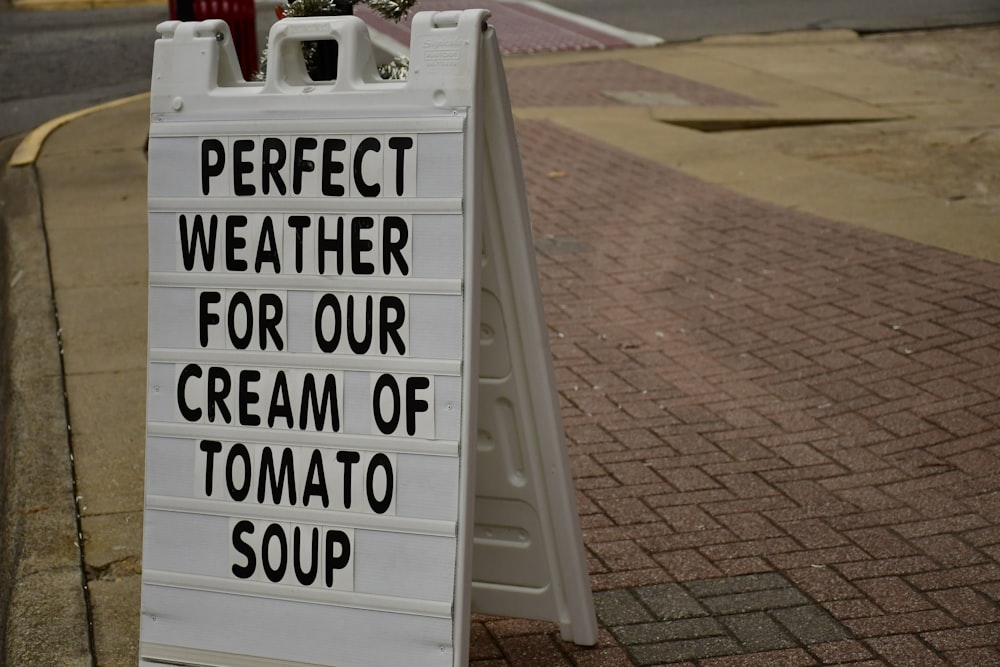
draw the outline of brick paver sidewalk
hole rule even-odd
[[[1000,266],[753,201],[541,121],[521,121],[518,128],[525,164],[549,328],[602,633],[602,645],[589,650],[562,643],[554,626],[518,620],[475,618],[472,663],[478,667],[506,665],[659,665],[684,661],[701,665],[920,664],[1000,665],[1000,373]]]

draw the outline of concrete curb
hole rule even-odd
[[[63,665],[72,667],[93,665],[86,586],[81,565],[82,556],[60,349],[38,183],[34,169],[18,168],[4,170],[0,187],[4,199],[0,205],[4,251],[2,256],[3,348],[7,353],[0,370],[5,399],[0,416],[4,439],[0,469],[3,482],[0,497],[0,533],[3,537],[0,553],[0,617],[4,618],[0,636],[0,663],[14,665]]]

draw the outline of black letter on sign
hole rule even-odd
[[[264,217],[255,260],[255,272],[259,274],[264,263],[270,263],[275,274],[280,273],[280,260],[272,217],[269,215]]]
[[[398,268],[401,274],[405,276],[409,274],[408,264],[402,252],[408,242],[409,231],[405,220],[398,216],[385,216],[383,220],[382,241],[382,251],[383,273],[391,276],[393,261]]]
[[[249,151],[253,150],[254,144],[253,140],[238,140],[233,142],[234,169],[233,173],[234,189],[235,196],[252,196],[257,193],[254,185],[243,183],[243,175],[253,172],[253,165],[252,161],[243,159],[243,154]]]
[[[289,227],[295,230],[295,267],[296,273],[302,273],[303,269],[303,248],[304,234],[303,230],[311,225],[311,221],[309,217],[304,215],[289,215],[286,220]]]
[[[339,174],[344,172],[344,163],[333,159],[333,153],[345,150],[346,146],[346,141],[338,138],[325,139],[323,144],[322,171],[323,176],[322,185],[322,191],[325,196],[339,197],[345,195],[345,189],[343,185],[337,184],[330,182],[330,176],[333,174]]]
[[[242,566],[234,564],[232,567],[232,571],[235,576],[242,579],[247,579],[252,576],[256,568],[256,557],[252,547],[243,540],[243,534],[251,534],[255,531],[252,522],[245,520],[241,520],[234,526],[232,538],[234,548],[247,559],[246,565]]]
[[[196,248],[200,250],[203,265],[206,271],[212,271],[214,267],[215,247],[218,223],[218,217],[213,214],[210,218],[208,235],[205,234],[203,215],[195,215],[192,222],[191,231],[189,237],[186,215],[182,214],[178,217],[181,246],[182,260],[185,270],[192,271],[194,267],[195,254]]]
[[[244,350],[248,348],[252,339],[253,329],[253,310],[249,295],[242,291],[236,291],[230,299],[227,322],[230,340],[237,349]],[[245,315],[245,329],[241,334],[236,331],[238,308]]]
[[[430,382],[427,377],[407,377],[406,386],[407,401],[406,428],[408,435],[413,436],[416,428],[416,414],[419,412],[426,412],[429,408],[428,402],[416,398],[416,391],[429,388]]]
[[[336,456],[337,461],[344,465],[343,488],[343,502],[345,509],[350,509],[352,492],[351,485],[351,466],[360,461],[360,453],[352,451],[339,451]]]
[[[302,499],[303,505],[308,507],[311,496],[316,495],[320,496],[324,508],[329,507],[329,498],[322,458],[322,452],[318,449],[314,449],[310,457],[308,469],[306,475],[306,481],[303,487],[303,495]]]
[[[208,305],[220,303],[222,299],[220,292],[210,291],[204,291],[199,296],[199,339],[202,347],[206,347],[208,343],[208,327],[219,323],[221,318],[215,313],[209,312]]]
[[[207,410],[209,422],[215,423],[216,408],[225,423],[230,423],[233,418],[225,402],[231,390],[231,377],[224,367],[209,367],[207,383]]]
[[[326,587],[333,587],[334,571],[345,568],[350,561],[351,551],[350,541],[346,533],[340,530],[328,530],[326,536]],[[334,550],[336,545],[340,545],[340,552],[339,556],[334,556]]]
[[[278,417],[285,417],[285,427],[291,429],[293,426],[293,413],[290,404],[290,400],[285,372],[280,370],[276,372],[274,385],[268,413],[268,427],[273,428]]]
[[[261,372],[254,369],[247,369],[239,371],[238,382],[239,425],[243,426],[259,426],[261,421],[260,416],[250,413],[249,408],[259,402],[259,394],[249,388],[251,384],[259,382],[261,378]]]
[[[212,484],[214,469],[214,455],[222,451],[222,446],[220,442],[216,441],[202,440],[199,446],[201,450],[207,454],[206,462],[205,483],[205,495],[211,497],[213,490]]]
[[[380,432],[384,434],[391,434],[395,431],[398,424],[400,413],[400,400],[399,389],[394,377],[389,374],[381,374],[376,382],[373,393],[373,416]],[[392,399],[392,412],[389,419],[384,419],[381,410],[381,397],[383,392],[387,387],[391,393]]]
[[[217,139],[207,139],[202,142],[201,149],[201,173],[202,195],[208,195],[210,190],[209,184],[210,178],[219,176],[223,173],[225,164],[225,149],[223,143]],[[214,156],[214,160],[209,159]]]
[[[316,579],[318,573],[320,536],[318,527],[313,527],[310,529],[311,537],[311,545],[309,548],[311,565],[309,571],[304,571],[301,566],[302,540],[302,527],[295,525],[293,535],[293,549],[294,553],[293,562],[296,577],[300,584],[307,586],[311,585]]]
[[[381,354],[387,354],[389,346],[389,340],[391,336],[396,352],[400,355],[405,355],[406,351],[405,344],[398,330],[403,326],[405,319],[405,309],[402,299],[394,295],[384,295],[380,300],[380,321],[382,325],[380,332],[380,350]],[[389,316],[391,311],[393,315]]]
[[[373,511],[378,514],[383,514],[390,508],[392,501],[394,481],[394,475],[390,460],[384,453],[376,453],[369,462],[366,479],[366,489],[368,504]],[[386,486],[384,497],[380,499],[376,498],[374,492],[374,477],[376,468],[383,468]]]
[[[226,220],[226,236],[225,243],[226,265],[227,270],[235,272],[247,271],[248,265],[246,261],[236,257],[235,251],[246,247],[247,243],[245,238],[236,236],[236,230],[247,226],[248,223],[246,215],[227,215]]]
[[[326,271],[326,252],[336,252],[336,271],[337,275],[342,275],[344,266],[343,235],[344,220],[343,216],[338,216],[336,224],[336,236],[329,240],[325,235],[326,229],[326,223],[325,216],[319,216],[319,232],[316,240],[318,259],[318,270],[320,275],[325,275]]]
[[[356,309],[355,302],[355,295],[349,295],[347,301],[347,319],[346,328],[349,345],[351,349],[355,354],[360,355],[365,354],[368,350],[371,344],[373,332],[373,298],[370,294],[365,297],[365,314],[363,322],[363,338],[355,340],[355,313]]]
[[[377,183],[369,185],[364,181],[363,174],[363,162],[365,153],[370,151],[379,152],[381,149],[381,144],[377,138],[369,137],[361,141],[355,153],[353,165],[354,179],[356,187],[360,194],[364,197],[377,197],[380,192],[380,185]]]
[[[273,582],[277,583],[283,578],[287,563],[288,555],[287,542],[284,530],[280,524],[270,524],[265,531],[262,542],[261,551],[263,569],[268,579]],[[269,557],[271,551],[270,546],[271,539],[277,537],[279,544],[280,560],[277,568],[272,568]]]
[[[305,172],[310,172],[315,170],[315,163],[305,158],[304,154],[306,150],[312,150],[316,148],[318,144],[316,138],[306,137],[300,137],[295,140],[294,149],[293,178],[292,190],[295,195],[301,194],[302,188],[302,174]]]
[[[325,377],[322,398],[317,396],[315,377],[312,373],[306,373],[303,385],[302,400],[300,414],[300,429],[305,431],[308,421],[309,410],[311,406],[316,431],[324,431],[327,407],[329,407],[331,414],[331,429],[336,432],[340,430],[339,412],[337,398],[336,376],[328,373]]]
[[[260,466],[257,499],[259,503],[264,503],[267,496],[267,482],[270,482],[271,502],[276,505],[281,505],[283,500],[285,484],[287,479],[288,497],[289,504],[293,506],[296,504],[296,496],[292,450],[286,447],[282,450],[280,468],[276,473],[271,447],[263,447]]]
[[[352,273],[355,275],[371,275],[375,273],[375,265],[370,262],[365,262],[361,260],[361,254],[371,251],[374,247],[373,242],[370,240],[361,238],[361,231],[367,229],[372,229],[375,225],[374,218],[367,216],[357,216],[352,219],[351,230],[351,261]]]
[[[404,152],[413,147],[413,140],[409,137],[393,137],[388,140],[389,148],[396,151],[396,192],[397,196],[403,196],[405,183],[404,176]]]
[[[335,351],[339,343],[339,339],[341,331],[341,311],[339,301],[335,295],[327,293],[322,295],[316,309],[314,325],[315,335],[315,339],[321,350],[326,353],[331,353]],[[328,308],[332,308],[333,312],[334,327],[332,334],[329,338],[324,337],[322,323],[324,311]]]
[[[262,148],[262,191],[266,196],[270,191],[270,181],[273,180],[277,191],[282,195],[286,195],[286,186],[281,176],[280,171],[284,166],[286,158],[286,149],[282,140],[272,137],[263,139]],[[276,154],[276,158],[272,162],[271,153]]]
[[[185,400],[185,389],[187,381],[192,377],[198,378],[202,377],[202,372],[201,367],[195,364],[188,364],[182,370],[178,377],[177,395],[178,407],[183,417],[187,420],[193,422],[197,421],[202,417],[202,412],[201,408],[192,408],[188,406]]]
[[[283,349],[283,340],[280,335],[278,328],[283,318],[283,304],[279,295],[272,293],[261,293],[259,300],[259,311],[258,315],[259,325],[259,341],[261,350],[267,350],[267,342],[269,338],[274,342],[275,348],[279,351]]]
[[[240,443],[235,443],[230,449],[227,456],[226,467],[226,479],[227,489],[230,496],[234,501],[241,502],[246,499],[250,489],[251,483],[251,464],[249,452],[244,444]],[[242,460],[243,470],[243,480],[241,488],[236,487],[233,476],[233,468],[234,462],[237,457]]]

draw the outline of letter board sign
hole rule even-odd
[[[268,75],[262,84],[242,81],[226,24],[220,21],[162,23],[154,55],[149,153],[149,286],[146,471],[140,664],[377,666],[392,664],[454,666],[467,662],[469,609],[513,614],[540,604],[542,617],[559,622],[565,636],[585,644],[597,639],[569,485],[531,484],[532,498],[510,488],[476,499],[475,455],[480,446],[481,276],[497,274],[483,258],[483,225],[501,216],[485,214],[483,200],[497,198],[496,188],[483,187],[486,135],[480,98],[483,43],[496,47],[482,10],[417,14],[414,20],[410,78],[404,81],[380,80],[365,25],[356,17],[285,19],[271,28]],[[319,39],[337,40],[341,60],[336,81],[314,83],[304,71],[300,44]],[[526,581],[497,565],[507,552],[539,544],[541,561]],[[551,571],[568,547],[554,547],[569,523],[569,573]],[[523,475],[534,478],[550,453],[535,456]],[[473,544],[482,564],[487,582],[473,574]],[[490,520],[474,529],[474,510]],[[516,318],[517,305],[510,301],[506,318]]]

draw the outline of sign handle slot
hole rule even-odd
[[[282,20],[272,26],[268,40],[269,62],[265,79],[264,92],[288,92],[297,88],[303,93],[315,86],[328,86],[335,92],[362,90],[369,86],[382,82],[377,66],[367,27],[361,19],[356,17],[296,17]],[[302,53],[302,44],[307,42],[327,43],[335,41],[337,50],[337,70],[331,80],[314,81],[308,71]]]

